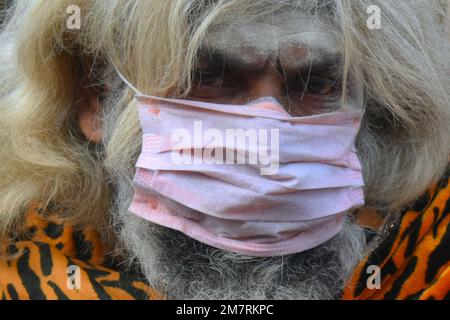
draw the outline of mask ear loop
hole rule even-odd
[[[137,88],[128,81],[114,64],[112,62],[112,65],[118,75],[126,85],[134,91],[136,95],[138,95],[143,96],[144,94],[140,92]]]

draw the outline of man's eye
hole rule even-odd
[[[193,74],[193,80],[191,89],[190,96],[196,99],[216,99],[233,96],[235,92],[236,88],[236,82],[232,76],[221,68],[216,69],[212,68],[211,69],[206,68],[195,70]]]
[[[200,70],[196,70],[194,74],[194,84],[198,86],[216,87],[220,87],[223,86],[224,82],[223,77],[223,72],[216,71]]]
[[[308,81],[306,85],[306,93],[314,95],[327,95],[334,94],[338,91],[339,87],[339,83],[336,79],[332,79],[323,77],[311,76]]]

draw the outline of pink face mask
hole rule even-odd
[[[304,117],[292,117],[272,98],[263,98],[246,105],[225,105],[154,97],[138,94],[136,98],[139,104],[139,115],[144,135],[142,151],[136,165],[137,169],[134,180],[135,192],[129,211],[149,221],[181,232],[194,239],[220,249],[252,256],[275,256],[295,253],[307,250],[326,242],[341,230],[345,214],[348,210],[364,204],[361,166],[356,154],[354,141],[359,128],[362,112],[354,110]]]

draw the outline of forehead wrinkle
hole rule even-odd
[[[225,48],[212,48],[208,47],[208,49],[200,48],[199,55],[201,63],[208,63],[217,66],[225,66],[229,68],[239,68],[251,70],[258,70],[266,66],[269,61],[272,60],[272,55],[261,53],[251,47],[241,47],[238,51]]]
[[[231,17],[229,21],[213,25],[208,32],[204,43],[204,47],[224,58],[226,63],[231,63],[239,67],[244,67],[263,65],[270,61],[275,62],[279,59],[287,69],[294,68],[301,68],[308,64],[337,61],[339,55],[337,42],[335,36],[330,30],[328,21],[319,17],[313,17],[296,12],[292,12],[285,15],[270,19],[255,21],[246,21]]]
[[[199,55],[201,63],[207,63],[218,67],[222,67],[226,66],[232,68],[238,68],[255,71],[261,69],[270,62],[275,63],[279,60],[287,70],[294,70],[303,69],[307,66],[313,65],[321,66],[325,68],[338,67],[341,65],[342,56],[335,48],[331,48],[327,46],[308,46],[304,44],[293,43],[289,46],[285,45],[275,52],[262,52],[254,46],[244,45],[238,48],[218,48],[204,47],[200,49]]]
[[[283,64],[286,69],[290,69],[295,70],[303,69],[307,66],[310,66],[326,68],[339,68],[342,64],[342,57],[340,53],[335,52],[331,52],[325,49],[321,48],[309,48],[308,52],[304,55],[302,55],[297,57],[292,55],[286,54],[280,54],[279,59]]]
[[[328,52],[317,49],[314,55],[297,59],[284,60],[280,57],[272,56],[260,56],[248,62],[248,57],[244,58],[239,55],[228,55],[225,53],[218,51],[212,53],[210,52],[208,57],[205,57],[201,64],[202,67],[209,67],[233,70],[245,71],[246,72],[257,73],[264,69],[267,65],[272,65],[281,77],[286,78],[286,75],[298,74],[300,72],[315,70],[319,72],[328,73],[337,76],[341,70],[342,64],[341,56],[332,54]],[[202,64],[206,62],[206,66]]]

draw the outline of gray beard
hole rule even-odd
[[[145,276],[150,286],[170,299],[300,299],[305,300],[336,299],[340,298],[346,280],[350,275],[355,266],[361,259],[365,249],[365,235],[361,228],[347,219],[341,232],[325,243],[308,251],[289,255],[274,257],[253,257],[229,252],[206,245],[179,232],[149,222],[128,212],[128,208],[133,194],[133,189],[130,177],[123,177],[117,185],[116,203],[113,214],[119,227],[121,243],[131,265],[136,265]]]

